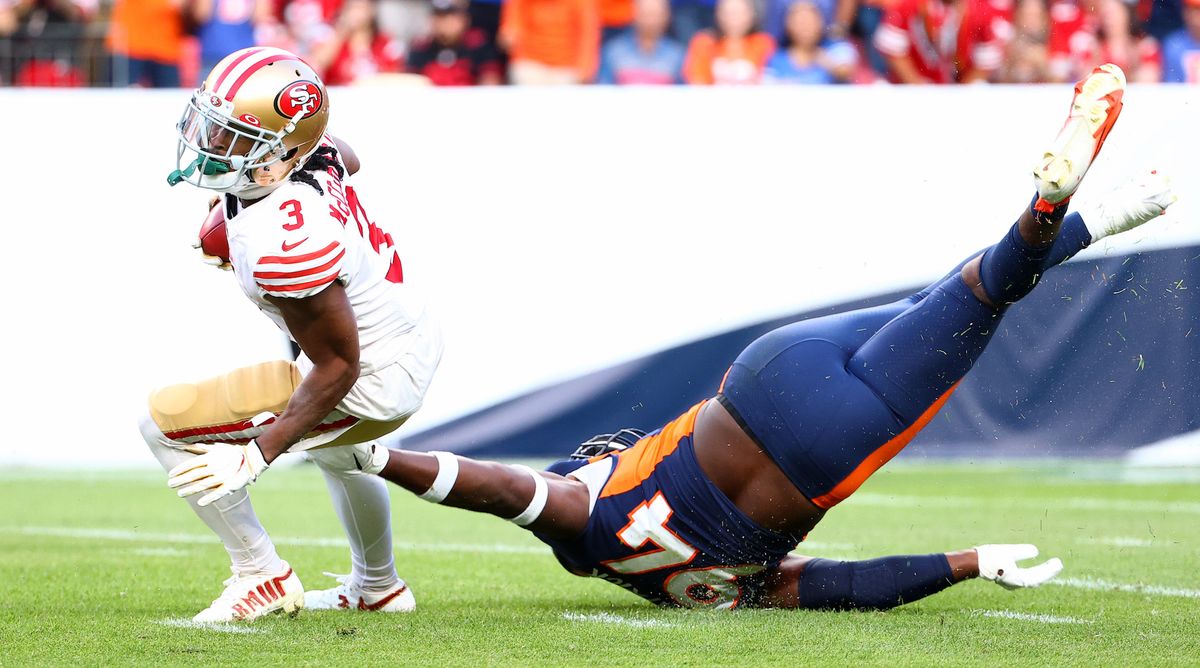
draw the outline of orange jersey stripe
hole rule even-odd
[[[861,462],[851,473],[829,492],[811,500],[815,505],[823,509],[828,509],[843,501],[856,491],[870,476],[902,450],[934,417],[957,387],[957,382],[940,397],[910,426],[877,449]]]
[[[600,498],[616,495],[632,490],[648,478],[662,460],[676,450],[680,441],[693,433],[696,419],[700,410],[709,400],[705,400],[695,405],[680,417],[664,426],[660,432],[642,439],[632,447],[616,455],[614,470],[600,494]]]

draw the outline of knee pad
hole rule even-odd
[[[362,467],[370,460],[372,442],[343,446],[317,448],[305,451],[306,457],[324,471],[336,475],[353,475],[362,473]]]

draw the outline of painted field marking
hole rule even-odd
[[[971,615],[989,618],[994,618],[1037,622],[1047,624],[1093,624],[1093,621],[1045,614],[1025,613],[1003,610],[972,610]]]
[[[879,507],[943,507],[954,508],[995,506],[1041,509],[1058,508],[1081,510],[1200,514],[1200,502],[1169,502],[1071,497],[1058,499],[1048,498],[1010,498],[987,500],[975,497],[891,495],[868,493],[859,493],[852,496],[847,503]]]
[[[197,552],[190,550],[182,550],[177,548],[165,547],[159,548],[136,548],[128,551],[139,556],[176,558],[193,555]]]
[[[234,634],[249,634],[264,633],[266,629],[250,627],[246,625],[229,623],[204,623],[182,618],[171,618],[154,622],[165,627],[195,629]]]
[[[1098,591],[1116,591],[1166,597],[1200,599],[1200,590],[1148,584],[1117,583],[1101,579],[1086,577],[1088,578],[1059,578],[1049,581],[1047,584]]]
[[[212,545],[218,542],[215,536],[200,534],[143,532],[115,529],[95,529],[68,527],[0,527],[0,532],[79,539],[95,539],[140,542],[157,542]],[[1168,597],[1200,598],[1200,590],[1148,584],[1116,583],[1100,579],[1088,578],[1058,578],[1048,584],[1101,591],[1116,591]],[[541,547],[501,544],[469,544],[396,542],[395,549],[415,551],[518,554],[550,554],[550,549]],[[282,537],[274,539],[276,544],[309,547],[347,547],[345,540],[338,538],[320,538]]]
[[[0,532],[78,539],[87,539],[215,545],[220,542],[215,536],[203,534],[144,532],[118,529],[95,529],[87,528],[34,526],[30,527],[0,527]],[[398,541],[393,544],[394,549],[416,551],[523,554],[551,554],[548,547],[500,544],[417,543]],[[304,537],[272,537],[275,544],[285,546],[312,547],[334,547],[345,548],[349,546],[344,538]]]
[[[1151,547],[1163,547],[1172,545],[1171,543],[1163,541],[1155,541],[1148,539],[1132,537],[1119,537],[1089,538],[1079,539],[1077,542],[1081,544],[1102,545],[1113,547],[1136,547],[1140,548]]]
[[[35,526],[31,527],[0,527],[0,532],[77,539],[115,540],[119,541],[214,545],[218,542],[217,537],[203,534],[144,532],[116,529]],[[421,543],[397,541],[393,545],[394,549],[414,551],[516,554],[551,554],[549,547],[500,544]],[[817,541],[807,541],[800,544],[794,553],[839,560],[854,560],[855,556],[844,551],[858,548],[855,544]],[[272,537],[274,543],[280,546],[348,548],[348,543],[342,538],[304,537],[285,537]],[[167,548],[141,548],[133,552],[148,556],[185,556],[189,552]],[[835,552],[813,555],[808,553],[809,548],[819,551],[830,550]]]
[[[565,610],[562,615],[563,619],[574,622],[595,623],[624,626],[635,628],[672,628],[677,625],[665,621],[652,619],[633,619],[605,612],[599,613],[578,613]]]

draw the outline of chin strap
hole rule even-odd
[[[203,155],[195,159],[192,163],[182,170],[177,169],[173,171],[167,176],[168,185],[173,186],[185,180],[195,172],[197,168],[201,168],[203,176],[212,176],[227,173],[233,170],[231,166],[219,161],[206,159]]]

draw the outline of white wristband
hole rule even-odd
[[[515,467],[525,471],[533,478],[535,485],[534,495],[526,508],[523,512],[509,520],[519,526],[527,526],[537,520],[545,508],[548,496],[548,485],[544,477],[530,467],[523,465],[518,465]]]
[[[441,503],[451,491],[457,479],[459,472],[459,466],[457,457],[451,453],[440,451],[434,451],[429,453],[435,456],[439,464],[438,472],[432,485],[425,493],[418,495],[421,499],[435,503]]]

